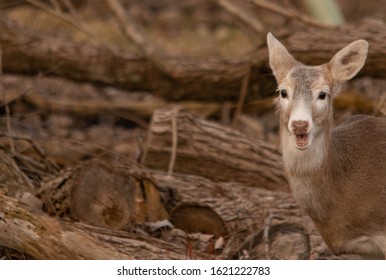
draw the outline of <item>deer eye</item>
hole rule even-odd
[[[287,98],[287,91],[284,89],[280,89],[279,91],[282,98]]]
[[[327,93],[325,92],[320,92],[318,96],[318,99],[322,100],[326,100],[325,99],[327,95]]]

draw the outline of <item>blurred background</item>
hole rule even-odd
[[[319,21],[333,24],[344,24],[357,23],[366,18],[384,21],[386,16],[385,2],[381,0],[359,1],[339,0],[317,1],[298,0],[252,1],[180,0],[162,0],[158,1],[148,0],[122,0],[119,1],[133,20],[145,30],[147,35],[168,54],[173,55],[230,58],[239,58],[252,52],[260,45],[264,43],[265,36],[258,36],[239,22],[225,7],[230,7],[223,3],[231,3],[231,6],[240,7],[240,13],[245,12],[262,30],[268,30],[274,33],[284,30],[288,32],[295,32],[302,24],[271,10],[263,8],[258,3],[273,3],[285,11],[296,10]],[[120,48],[132,50],[133,46],[120,32],[116,22],[114,13],[110,10],[107,1],[103,0],[88,1],[84,0],[73,1],[59,0],[11,1],[1,0],[0,5],[2,15],[33,31],[82,42],[94,42],[82,30],[86,28],[99,40]],[[74,24],[69,24],[63,17],[69,20]],[[75,25],[83,26],[78,29]]]
[[[350,115],[359,113],[385,115],[386,84],[383,79],[385,54],[384,50],[386,6],[384,1],[312,0],[282,1],[248,0],[239,1],[223,0],[99,0],[95,1],[47,0],[10,1],[1,0],[0,5],[0,18],[2,116],[1,123],[3,134],[0,145],[14,153],[28,154],[31,150],[31,143],[20,140],[10,141],[9,136],[28,137],[47,151],[47,157],[62,167],[106,153],[118,153],[136,162],[140,157],[153,114],[156,110],[178,107],[201,117],[235,129],[255,139],[278,145],[278,122],[273,106],[276,83],[267,64],[266,33],[271,31],[299,60],[309,64],[325,63],[343,46],[356,39],[363,38],[370,42],[369,58],[359,77],[349,82],[335,101],[337,124]]]
[[[307,64],[327,63],[339,49],[356,39],[365,39],[371,44],[367,63],[356,78],[346,84],[334,101],[336,125],[354,114],[386,115],[386,0],[353,1],[349,0],[110,0],[0,0],[0,150],[11,158],[36,188],[33,194],[44,200],[41,189],[47,188],[62,191],[68,177],[61,177],[64,170],[77,172],[77,168],[92,159],[108,159],[105,167],[91,165],[91,171],[84,176],[84,186],[94,188],[86,194],[94,192],[99,176],[114,174],[115,163],[122,159],[127,166],[138,168],[146,167],[155,177],[159,175],[160,187],[169,189],[159,195],[157,186],[147,187],[143,184],[130,194],[140,192],[150,202],[127,219],[136,215],[141,227],[144,222],[170,219],[176,227],[179,218],[184,230],[191,226],[185,214],[173,220],[171,209],[181,201],[190,200],[206,204],[202,211],[205,219],[207,214],[220,223],[215,232],[216,236],[223,234],[224,223],[229,230],[232,250],[220,250],[223,258],[234,258],[233,253],[249,250],[251,243],[244,243],[247,237],[259,244],[256,252],[250,251],[248,258],[253,255],[263,258],[334,258],[313,228],[311,222],[302,216],[288,196],[288,187],[282,170],[278,131],[279,123],[273,104],[277,85],[268,66],[266,34],[271,31],[297,59]],[[262,237],[270,211],[280,208],[276,236],[290,232],[301,236],[302,249],[293,249],[295,236],[282,238],[272,256],[267,255]],[[73,221],[68,194],[47,198],[42,209],[53,215]],[[149,232],[151,236],[179,244],[182,258],[187,246],[182,233],[177,237],[166,232]],[[105,206],[125,199],[124,194],[110,198],[114,184],[101,185],[98,191],[107,193]],[[169,188],[170,177],[164,180],[160,171],[188,175],[175,180],[185,192]],[[206,254],[212,243],[205,241],[200,251]],[[49,187],[44,183],[48,177],[58,179]],[[194,209],[193,220],[198,220],[196,205],[183,206]],[[195,192],[190,187],[190,179],[195,186],[206,186]],[[125,181],[120,191],[127,195],[126,186],[132,184]],[[167,209],[162,212],[157,208],[161,203]],[[285,225],[296,220],[296,227]],[[166,192],[171,198],[160,200]],[[127,227],[127,220],[118,220]],[[74,206],[87,204],[82,200]],[[244,185],[259,188],[244,189]],[[145,207],[152,210],[143,214]],[[123,178],[119,171],[116,178]],[[142,258],[159,256],[143,255]],[[213,224],[209,218],[208,228]]]

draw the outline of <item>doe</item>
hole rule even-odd
[[[336,254],[348,253],[365,255],[366,258],[386,258],[386,118],[369,116],[353,116],[337,127],[333,129],[333,115],[332,100],[339,91],[343,83],[354,77],[364,65],[368,50],[368,43],[364,40],[354,41],[339,51],[328,63],[317,66],[307,66],[294,59],[287,50],[272,34],[268,32],[267,39],[269,54],[269,63],[278,84],[278,96],[275,101],[280,117],[280,135],[285,171],[293,194],[298,203],[309,215],[328,246]]]

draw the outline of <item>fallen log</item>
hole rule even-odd
[[[0,242],[4,246],[16,249],[35,259],[184,259],[189,258],[208,259],[215,258],[228,259],[232,258],[265,259],[277,258],[286,259],[330,258],[334,257],[322,241],[310,220],[297,206],[290,194],[276,191],[274,192],[246,186],[239,183],[217,183],[201,177],[184,175],[172,175],[157,171],[145,170],[138,166],[124,164],[115,160],[104,159],[100,161],[93,161],[54,179],[51,183],[43,183],[38,193],[51,217],[41,210],[27,206],[1,193],[0,198]],[[129,212],[119,216],[118,203],[129,205]],[[182,231],[159,225],[165,218]],[[78,214],[83,210],[90,211],[89,215],[94,215],[94,220]],[[99,199],[91,199],[89,188],[97,191]],[[116,190],[132,188],[135,189],[124,195]],[[74,223],[74,219],[92,225]],[[165,209],[165,215],[161,215],[161,208]],[[116,224],[105,222],[109,220]],[[101,187],[96,186],[99,181]],[[104,223],[98,223],[104,219]]]
[[[22,251],[28,255],[35,259],[127,259],[131,256],[119,253],[101,244],[90,234],[77,229],[70,225],[48,216],[47,214],[41,211],[26,208],[15,200],[0,193],[0,239],[2,245]]]
[[[206,117],[218,114],[223,106],[219,103],[213,102],[202,102],[191,100],[176,102],[169,102],[163,99],[157,97],[147,92],[131,92],[114,88],[97,86],[90,83],[83,83],[57,77],[36,77],[6,74],[2,76],[2,81],[5,92],[5,103],[9,103],[21,98],[25,102],[43,113],[53,113],[57,112],[73,114],[83,117],[86,116],[95,116],[103,114],[127,115],[128,114],[134,115],[138,118],[143,118],[150,119],[153,113],[157,109],[168,108],[172,106],[179,106],[202,116]],[[267,106],[257,105],[250,106],[249,110],[260,111],[267,110]],[[268,103],[272,104],[271,99]]]
[[[171,244],[166,243],[151,237],[142,238],[126,232],[107,230],[61,220],[54,217],[50,217],[44,212],[29,208],[13,199],[0,192],[0,243],[4,246],[19,250],[34,259],[137,259],[186,259],[185,250]]]
[[[11,248],[33,259],[157,259],[186,259],[186,244],[176,246],[151,237],[151,236],[111,230],[77,224],[68,219],[61,219],[59,216],[51,216],[39,209],[42,205],[41,201],[32,194],[38,190],[33,188],[26,177],[7,154],[2,153],[0,159],[0,169],[3,176],[0,193],[0,236],[1,252],[5,248]],[[49,197],[45,191],[45,196],[41,195],[43,204],[53,205],[59,200],[64,206],[68,200],[70,188],[64,186],[65,191],[51,192]],[[56,184],[62,184],[68,174],[61,174],[56,177]],[[200,258],[210,258],[198,252],[195,255]],[[62,187],[51,183],[59,189]],[[9,196],[15,196],[17,200]],[[118,200],[116,196],[112,198]],[[65,218],[65,215],[60,215]]]
[[[0,103],[11,103],[19,99],[43,113],[66,113],[82,117],[89,116],[98,116],[104,114],[112,114],[122,116],[131,116],[134,120],[138,120],[139,125],[146,127],[144,123],[140,122],[139,118],[150,119],[155,110],[171,108],[176,106],[187,110],[205,118],[220,115],[225,105],[220,102],[215,102],[188,100],[177,102],[173,102],[158,98],[147,92],[132,92],[109,87],[102,87],[87,83],[76,82],[58,77],[36,77],[4,74],[2,78],[4,93],[4,99]],[[333,100],[336,110],[349,110],[354,113],[371,114],[378,111],[385,111],[386,104],[379,105],[380,101],[372,99],[365,94],[360,94],[348,87]],[[274,110],[273,96],[252,101],[246,103],[243,112],[250,114],[257,114]],[[383,87],[383,80],[367,78],[367,82],[378,87]],[[235,108],[236,104],[228,101],[226,105],[231,110]]]
[[[105,84],[131,90],[138,90],[151,91],[163,98],[171,100],[180,100],[186,97],[197,100],[224,100],[235,99],[238,95],[242,78],[245,74],[250,64],[238,61],[222,61],[212,60],[198,61],[194,59],[172,58],[167,58],[173,70],[172,76],[167,76],[161,73],[142,56],[132,53],[120,51],[113,53],[108,50],[85,44],[80,44],[59,38],[54,38],[41,34],[34,34],[19,27],[14,23],[2,17],[0,23],[1,32],[0,37],[3,54],[3,69],[4,73],[37,74],[43,72],[76,80]]]
[[[273,190],[290,191],[283,172],[281,154],[278,147],[245,136],[227,127],[195,117],[187,112],[175,110],[159,110],[154,113],[146,142],[141,162],[149,168],[167,171],[173,165],[172,172],[197,175],[220,181],[233,181],[252,186]]]
[[[77,219],[72,215],[73,199],[71,188],[77,190],[79,179],[90,180],[81,174],[94,172],[95,180],[104,181],[113,174],[118,174],[125,181],[141,187],[131,193],[137,199],[142,197],[132,213],[133,219],[121,228],[132,232],[139,228],[165,243],[162,247],[171,243],[185,253],[183,258],[252,259],[306,259],[335,258],[328,249],[315,229],[310,219],[300,210],[290,194],[277,191],[273,192],[257,188],[253,188],[237,183],[220,183],[196,176],[169,174],[162,172],[142,169],[141,167],[103,160],[90,162],[79,169],[70,172],[70,176],[53,184],[45,184],[39,195],[46,205],[50,204],[56,207],[54,212],[64,218]],[[99,203],[99,209],[115,208],[113,204],[126,203],[131,206],[133,199],[113,195],[126,183],[120,185],[114,184],[104,185],[104,194],[100,191],[101,201],[83,199],[85,208]],[[112,224],[107,222],[111,217],[102,214],[107,211],[91,211],[90,215],[94,215],[93,219],[81,219],[81,223],[94,223],[93,231],[114,233]],[[167,211],[166,217],[159,216],[160,202]],[[103,197],[109,194],[112,200],[106,204]],[[140,256],[155,257],[143,251]],[[95,224],[99,219],[106,219],[101,224]],[[70,177],[79,177],[75,180],[66,180]],[[133,239],[141,239],[141,234],[135,238],[135,233]],[[215,244],[223,240],[221,246]],[[64,192],[68,195],[55,195]],[[68,207],[65,212],[61,207]],[[170,222],[175,228],[170,229]],[[131,256],[139,257],[134,252]],[[121,220],[127,221],[123,215]]]
[[[384,43],[386,39],[385,23],[370,19],[366,19],[354,25],[345,25],[338,28],[330,29],[321,29],[311,28],[308,30],[291,33],[287,38],[283,38],[283,42],[294,56],[302,62],[306,64],[316,65],[330,61],[333,55],[347,44],[355,40],[362,39],[369,41],[369,50],[366,63],[359,75],[367,75],[375,77],[383,77],[386,69],[386,58],[385,54],[386,44]]]
[[[194,255],[210,251],[210,240],[225,239],[225,248],[220,248],[214,256],[218,254],[217,258],[240,258],[240,250],[244,245],[244,240],[267,227],[275,226],[284,222],[289,225],[296,224],[300,228],[306,227],[303,237],[315,232],[292,198],[289,194],[280,192],[272,192],[233,183],[216,183],[200,177],[184,175],[168,175],[162,172],[147,170],[134,166],[108,160],[94,160],[60,178],[54,178],[54,181],[43,183],[38,195],[44,203],[44,207],[46,211],[57,216],[108,229],[123,230],[131,231],[137,227],[154,227],[163,220],[169,220],[174,227],[181,229],[188,234],[182,235],[177,231],[163,230],[159,233],[159,238],[173,243],[182,249],[186,247],[186,241],[201,240],[200,245],[191,245]],[[196,234],[209,235],[205,248],[201,236]],[[260,245],[261,241],[254,243],[252,247]]]
[[[237,99],[243,78],[251,67],[252,71],[248,91],[248,100],[269,96],[274,90],[275,84],[272,76],[262,75],[270,72],[267,68],[267,54],[265,46],[261,47],[254,55],[238,60],[198,59],[163,57],[173,71],[167,75],[161,72],[142,56],[122,50],[115,52],[85,44],[80,44],[59,38],[54,38],[41,34],[35,34],[18,26],[5,18],[1,18],[0,23],[1,30],[0,37],[3,54],[3,69],[5,73],[36,74],[43,72],[75,80],[86,81],[123,88],[130,90],[142,90],[154,92],[158,96],[168,100],[177,100],[186,99],[219,101],[228,100],[233,101]],[[321,30],[312,28],[294,33],[281,40],[299,60],[313,64],[324,63],[330,60],[333,53],[348,42],[361,38],[368,40],[370,44],[368,62],[361,72],[362,75],[384,76],[385,71],[385,50],[382,39],[386,36],[384,24],[367,21],[353,25],[349,25],[333,29],[325,29]]]

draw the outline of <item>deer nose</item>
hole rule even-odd
[[[295,134],[306,134],[308,129],[309,125],[308,121],[298,120],[294,121],[292,121],[292,125],[293,131]]]

